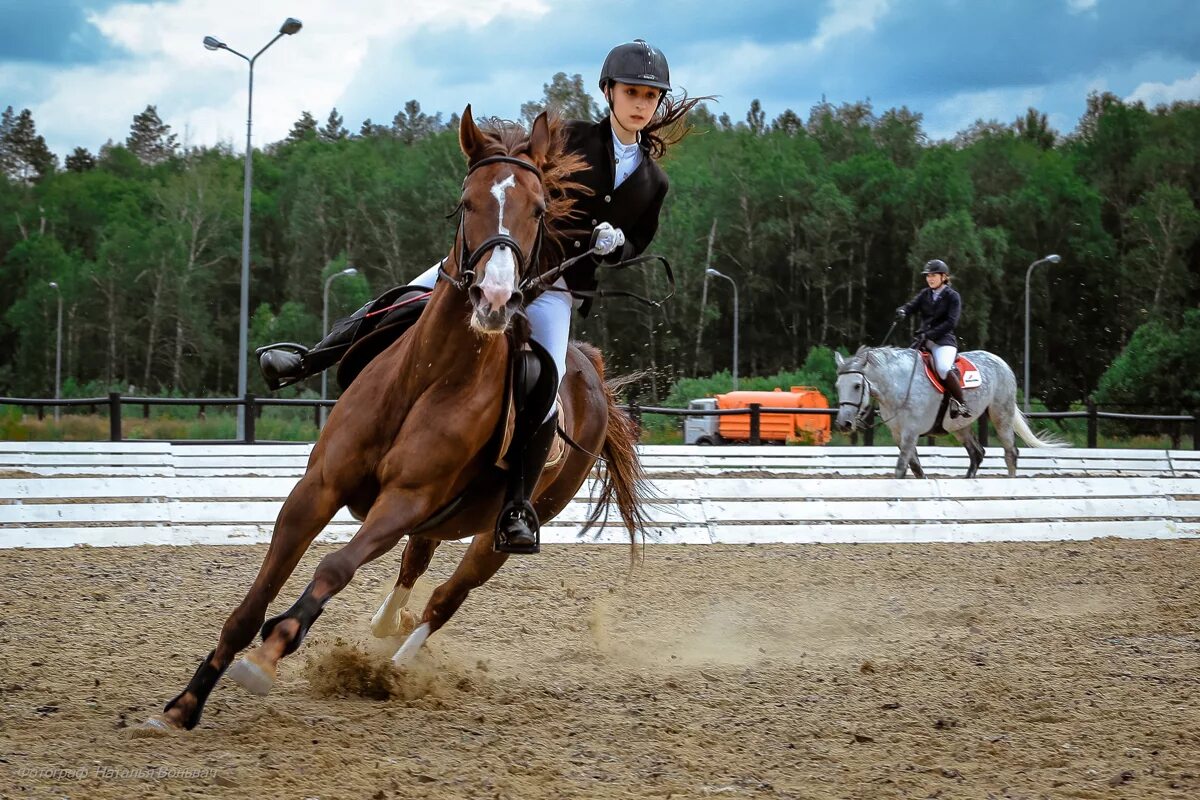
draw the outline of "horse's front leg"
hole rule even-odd
[[[320,471],[308,472],[296,486],[283,505],[277,519],[269,548],[255,580],[242,601],[224,623],[217,646],[201,664],[184,691],[168,702],[162,714],[152,716],[142,727],[149,729],[192,729],[198,724],[205,702],[221,676],[238,652],[250,644],[263,621],[268,605],[277,595],[312,542],[341,506],[340,496],[320,478]]]
[[[430,635],[444,625],[464,602],[470,591],[486,583],[507,560],[508,554],[493,551],[493,533],[489,532],[476,535],[459,565],[449,579],[435,589],[426,606],[419,624],[393,657],[393,662],[400,666],[408,663]]]
[[[359,567],[389,551],[405,533],[435,511],[434,493],[429,491],[388,489],[381,492],[356,535],[342,548],[325,556],[318,565],[312,580],[292,608],[262,625],[263,644],[248,653],[230,668],[228,676],[253,693],[263,695],[269,692],[275,681],[279,661],[296,650],[328,601],[348,584]]]
[[[409,632],[415,627],[418,618],[405,608],[416,580],[427,570],[434,552],[439,544],[440,540],[416,536],[410,536],[405,549],[396,583],[371,620],[371,629],[374,636],[380,638],[386,638]]]
[[[900,436],[898,444],[901,451],[895,467],[895,477],[899,479],[904,478],[910,466],[915,477],[924,478],[924,473],[918,461],[916,452],[917,434],[905,432]]]

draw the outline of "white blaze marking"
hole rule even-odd
[[[504,225],[504,212],[507,189],[515,186],[515,180],[513,174],[510,173],[504,180],[496,182],[491,189],[491,193],[497,200],[499,208],[498,232],[507,236],[510,232]]]
[[[516,286],[516,264],[514,256],[509,247],[500,245],[493,249],[486,263],[484,277],[479,285],[485,298],[493,309],[500,309],[508,302]],[[491,194],[496,198],[499,208],[498,233],[509,236],[510,230],[504,226],[504,213],[507,189],[515,187],[515,178],[511,172],[502,180],[498,180],[491,189]]]

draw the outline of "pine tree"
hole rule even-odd
[[[396,135],[408,144],[428,137],[442,130],[443,126],[440,112],[431,116],[421,111],[420,103],[413,99],[405,103],[404,110],[397,113],[393,120],[392,128]]]
[[[68,171],[82,173],[95,168],[97,162],[95,157],[84,147],[76,147],[72,153],[68,155],[65,161],[65,167]]]
[[[10,141],[15,125],[16,116],[13,108],[10,104],[0,115],[0,174],[9,177],[15,175],[17,167],[16,162],[16,157],[10,145]]]
[[[165,162],[175,155],[178,146],[177,136],[171,133],[171,127],[162,121],[154,105],[148,105],[144,111],[134,117],[125,145],[144,165],[155,165]]]
[[[313,140],[318,137],[318,123],[315,118],[309,111],[305,110],[299,119],[294,123],[292,128],[287,137],[287,141],[295,143]]]
[[[331,111],[325,126],[320,129],[318,133],[321,140],[329,142],[343,140],[348,137],[349,132],[344,126],[344,120],[335,107]]]
[[[37,134],[31,111],[25,108],[14,118],[10,106],[0,117],[0,157],[7,177],[29,183],[37,181],[54,171],[57,165],[57,159],[49,150],[43,137]]]

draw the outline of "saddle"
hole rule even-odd
[[[340,354],[336,376],[338,382],[344,392],[371,361],[401,337],[417,320],[428,303],[431,291],[421,286],[401,286],[389,291],[379,297],[362,316],[347,321],[353,326],[344,354]]]
[[[977,367],[963,355],[957,355],[955,365],[959,373],[961,385],[964,390],[978,388],[982,385],[982,377]],[[940,393],[945,394],[945,389],[943,383],[938,377],[933,362],[931,354],[927,351],[921,349],[920,354],[925,373],[932,386]]]

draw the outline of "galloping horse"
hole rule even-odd
[[[937,432],[942,395],[924,375],[918,350],[889,347],[864,347],[847,360],[835,352],[839,409],[835,423],[838,429],[847,432],[864,423],[873,399],[878,400],[881,415],[901,451],[895,469],[895,477],[903,478],[909,468],[917,478],[925,477],[916,453],[916,442],[921,435]],[[1032,447],[1059,447],[1064,445],[1049,438],[1039,438],[1031,429],[1016,403],[1016,382],[1012,371],[1002,359],[986,350],[961,353],[978,368],[982,381],[979,387],[964,389],[966,403],[975,419],[987,411],[1002,444],[1009,477],[1016,477],[1018,453],[1013,433]],[[947,417],[940,422],[944,432],[953,434],[967,449],[970,460],[967,477],[974,477],[986,453],[971,429],[971,419]]]
[[[467,105],[458,135],[468,165],[454,245],[428,306],[412,329],[366,366],[336,404],[312,452],[305,473],[281,507],[266,557],[248,593],[224,623],[217,646],[203,661],[186,688],[145,724],[152,729],[193,729],[216,682],[262,626],[263,644],[230,668],[230,677],[254,693],[265,694],[274,682],[278,661],[295,650],[327,602],[348,584],[360,566],[386,553],[408,534],[397,586],[372,623],[376,633],[393,633],[413,582],[424,572],[439,541],[475,536],[454,574],[434,591],[416,626],[396,655],[403,662],[452,616],[471,591],[486,582],[508,558],[493,550],[493,526],[501,506],[505,474],[496,464],[506,424],[505,401],[511,350],[522,346],[529,329],[521,311],[541,287],[536,278],[554,264],[554,222],[572,214],[563,190],[583,161],[564,151],[564,130],[558,121],[539,114],[528,134],[514,123],[495,122],[481,130]],[[540,520],[551,519],[571,501],[601,455],[607,467],[591,523],[614,501],[633,542],[643,523],[644,476],[636,455],[636,429],[604,383],[602,359],[594,347],[573,343],[560,390],[560,425],[572,444],[558,464],[546,466],[537,485],[534,506]],[[268,604],[275,598],[309,546],[338,510],[347,506],[363,524],[348,544],[323,558],[303,594],[289,610],[263,624]]]

